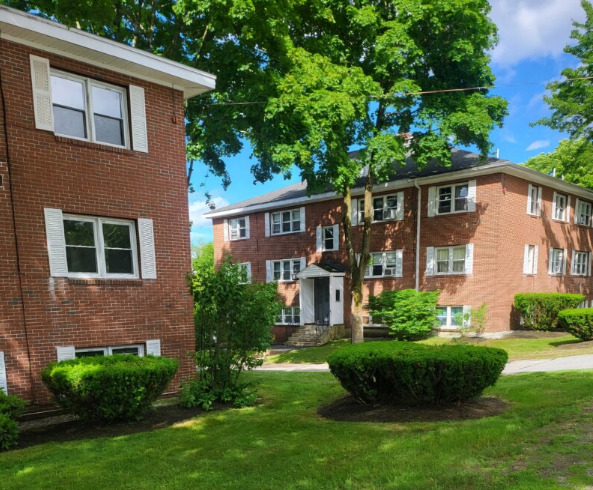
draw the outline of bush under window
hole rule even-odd
[[[397,342],[371,342],[346,346],[328,356],[329,369],[346,390],[362,403],[407,404],[411,403],[428,404],[438,404],[446,402],[458,402],[480,395],[486,387],[494,385],[501,373],[508,359],[507,352],[501,349],[464,345],[447,345],[435,346],[395,341]]]
[[[0,389],[0,450],[5,450],[17,444],[19,431],[16,419],[22,414],[27,404],[27,402],[15,396],[5,394],[1,387]]]
[[[178,368],[178,360],[164,357],[141,357],[130,355],[114,355],[104,357],[96,356],[52,363],[42,371],[42,380],[51,392],[59,405],[83,419],[96,421],[109,422],[117,420],[140,420],[173,378]]]
[[[562,328],[581,340],[588,341],[593,339],[593,308],[580,308],[578,309],[567,309],[559,312],[559,323]]]
[[[524,326],[528,329],[549,331],[558,328],[558,316],[559,312],[566,309],[575,308],[584,300],[584,296],[580,294],[554,293],[521,293],[515,295],[515,307],[520,313],[522,317]]]

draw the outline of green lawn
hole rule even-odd
[[[501,348],[507,350],[510,360],[544,359],[583,354],[593,354],[593,342],[583,342],[569,334],[558,336],[554,336],[545,332],[537,333],[541,338],[505,338],[480,341],[477,345]],[[265,363],[324,363],[329,354],[343,346],[349,344],[347,339],[339,339],[320,347],[307,348],[291,351],[268,357]],[[432,344],[443,344],[455,342],[453,339],[433,337],[420,342]]]
[[[58,488],[202,488],[281,489],[374,488],[422,489],[499,488],[575,488],[593,485],[593,375],[587,372],[543,373],[504,377],[486,394],[508,400],[512,405],[504,414],[487,418],[454,422],[374,423],[350,423],[325,420],[317,414],[318,408],[344,395],[344,391],[330,373],[273,373],[255,372],[246,374],[249,380],[255,382],[261,397],[261,404],[253,408],[211,413],[173,427],[146,433],[110,438],[48,444],[0,454],[0,480],[3,489]]]

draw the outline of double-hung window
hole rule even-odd
[[[468,210],[468,183],[461,184],[439,187],[438,190],[438,214],[443,214],[459,212],[463,212]]]
[[[238,240],[248,238],[248,225],[246,216],[241,218],[237,218],[229,219],[228,223],[229,229],[229,234],[230,240]]]
[[[437,248],[435,249],[436,255],[436,274],[461,274],[465,272],[466,248],[465,246],[457,246],[455,247],[449,247]]]
[[[524,256],[523,273],[527,275],[533,275],[537,274],[538,252],[538,246],[534,245],[525,245]]]
[[[465,324],[467,324],[467,320],[465,319],[464,306],[440,306],[436,308],[436,316],[438,321],[439,327],[444,328],[459,328]]]
[[[575,224],[585,226],[590,226],[591,222],[592,204],[588,202],[577,199],[575,209]]]
[[[251,263],[249,262],[246,262],[242,263],[238,263],[237,265],[239,269],[239,272],[242,277],[241,279],[241,283],[246,284],[251,283]]]
[[[128,147],[127,102],[127,93],[125,89],[93,80],[58,71],[51,70],[51,90],[54,130],[56,134],[89,141],[121,147]]]
[[[327,226],[318,226],[316,230],[316,244],[317,252],[333,251],[337,251],[339,248],[339,224]]]
[[[549,275],[563,275],[565,272],[566,255],[566,251],[562,249],[555,248],[551,248],[549,254]]]
[[[529,184],[528,189],[527,210],[527,214],[534,216],[541,216],[541,211],[542,189],[543,188]]]
[[[574,251],[572,256],[571,267],[571,274],[577,276],[586,276],[590,275],[590,265],[591,255],[589,252],[579,251]]]
[[[298,208],[293,210],[274,212],[270,213],[271,221],[271,234],[274,235],[299,232],[304,230],[304,224],[302,218],[302,210]]]
[[[133,278],[138,277],[135,224],[133,221],[71,215],[64,215],[63,220],[68,276],[73,277],[92,277]]]
[[[371,252],[369,263],[365,271],[365,278],[382,277],[391,276],[398,277],[402,277],[402,256],[403,258],[402,250],[393,251],[372,253]]]
[[[277,324],[294,325],[300,325],[300,309],[297,307],[286,307],[282,309],[282,311],[277,318]]]
[[[561,194],[555,192],[553,199],[553,208],[552,215],[553,219],[561,221],[568,221],[568,216],[569,204],[570,200],[567,195]]]
[[[377,221],[392,220],[396,219],[397,213],[398,202],[397,194],[392,195],[373,197],[373,221]],[[364,205],[364,200],[362,200],[362,201]]]
[[[269,261],[270,265],[269,266],[271,270],[271,281],[284,282],[296,280],[296,275],[301,271],[301,258],[296,259],[276,260]]]

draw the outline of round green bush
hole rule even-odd
[[[464,345],[450,345],[434,346],[394,341],[392,342],[371,342],[346,346],[328,356],[329,369],[346,390],[362,403],[400,404],[405,403],[436,404],[461,401],[480,395],[486,387],[494,385],[501,373],[508,359],[508,354],[501,349]]]
[[[178,361],[170,358],[149,356],[141,357],[130,355],[114,355],[105,357],[86,357],[50,364],[42,372],[42,380],[54,396],[57,403],[67,410],[86,420],[109,422],[116,420],[137,420],[142,418],[156,399],[162,393],[177,371]]]
[[[0,413],[0,451],[8,449],[13,446],[17,444],[19,431],[18,427],[18,423],[7,414]]]
[[[558,316],[560,326],[573,335],[581,340],[588,341],[593,339],[593,308],[581,308],[577,309],[568,309],[560,311]]]

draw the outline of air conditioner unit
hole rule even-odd
[[[385,270],[384,275],[389,276],[394,276],[396,271],[395,268],[385,268]]]

